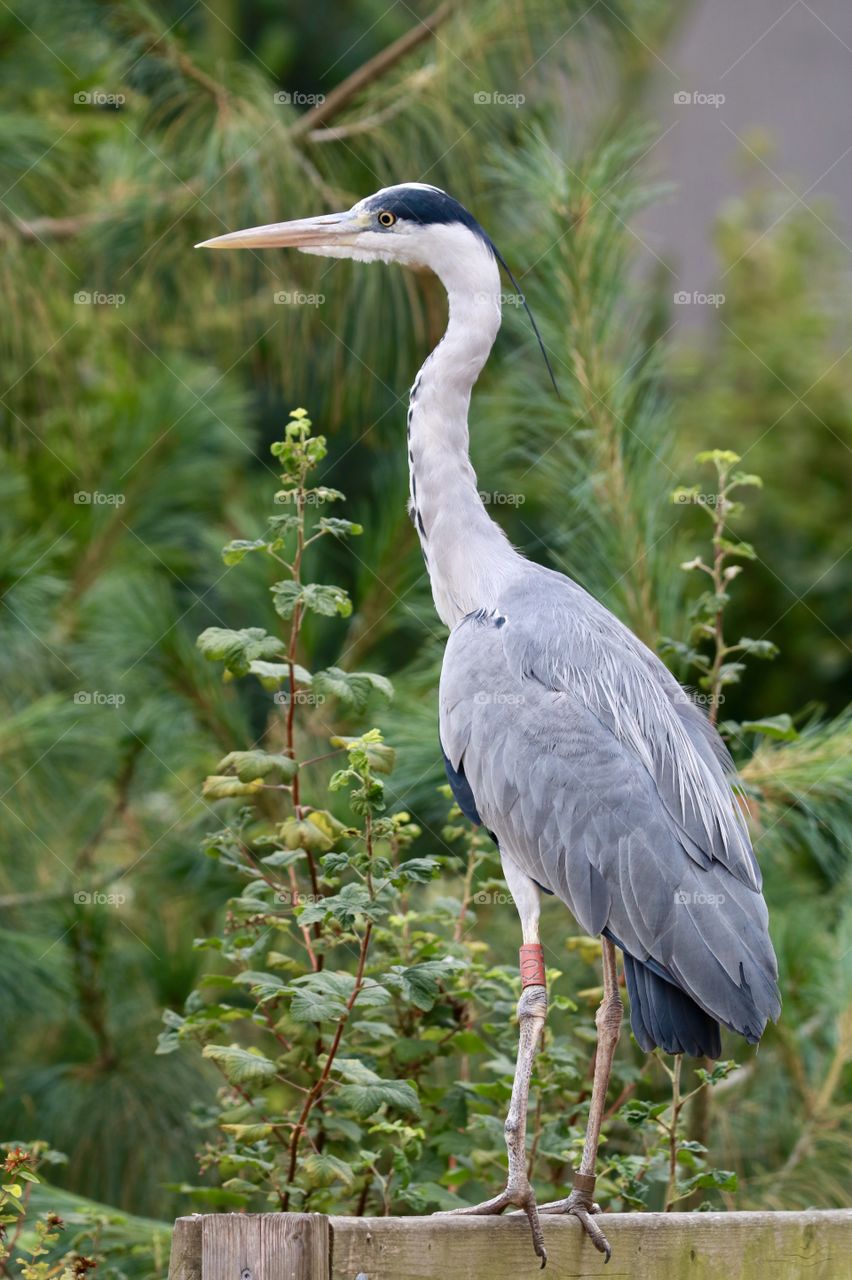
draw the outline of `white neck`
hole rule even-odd
[[[498,525],[489,516],[479,496],[476,476],[468,456],[468,413],[471,391],[491,349],[501,322],[499,270],[490,249],[464,227],[445,227],[446,251],[434,266],[449,295],[449,321],[444,337],[424,363],[412,387],[408,417],[408,447],[412,517],[420,539],[438,614],[450,628],[468,613],[481,608],[493,609],[501,586],[516,573],[523,562]]]

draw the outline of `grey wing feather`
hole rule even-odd
[[[742,817],[731,802],[731,792],[724,775],[727,753],[717,734],[662,662],[610,613],[567,578],[536,568],[523,585],[508,590],[500,611],[511,614],[512,622],[504,631],[505,658],[517,679],[534,678],[548,689],[572,694],[642,763],[654,779],[659,796],[679,830],[685,850],[701,867],[718,860],[747,885],[760,888],[760,874]]]
[[[441,683],[441,740],[454,769],[462,766],[485,825],[526,873],[566,902],[583,928],[594,935],[608,928],[636,960],[652,959],[708,1013],[753,1040],[759,1037],[768,1018],[778,1015],[777,973],[757,867],[745,826],[735,809],[716,734],[664,666],[604,609],[561,576],[540,569],[501,596],[498,615],[470,615],[455,628],[448,643]]]

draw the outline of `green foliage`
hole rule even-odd
[[[644,1150],[641,1157],[629,1155],[618,1158],[614,1163],[623,1180],[623,1196],[632,1208],[646,1208],[655,1183],[666,1185],[662,1205],[666,1212],[683,1207],[683,1202],[708,1189],[734,1193],[738,1186],[736,1173],[713,1168],[707,1162],[707,1148],[701,1142],[687,1138],[684,1129],[685,1109],[688,1104],[729,1077],[736,1068],[734,1061],[719,1061],[709,1071],[701,1067],[695,1071],[696,1084],[688,1093],[681,1091],[682,1057],[675,1057],[671,1068],[657,1051],[657,1061],[671,1083],[671,1100],[667,1102],[630,1101],[622,1110],[623,1118],[633,1130],[641,1131],[644,1141]],[[712,1207],[712,1203],[705,1200],[699,1207]]]
[[[793,700],[796,707],[811,699],[835,715],[849,703],[848,599],[852,588],[852,562],[847,554],[849,471],[852,424],[849,353],[837,337],[849,328],[849,302],[839,284],[846,260],[829,208],[789,208],[785,193],[766,181],[766,166],[776,168],[769,141],[750,137],[751,155],[743,155],[747,180],[745,194],[726,202],[715,235],[726,297],[701,345],[682,351],[673,368],[677,383],[675,429],[692,449],[732,442],[750,470],[760,471],[772,498],[750,505],[743,518],[743,534],[760,550],[759,558],[750,568],[749,591],[737,604],[735,625],[751,635],[769,627],[783,657],[770,667],[755,669],[735,700],[739,717],[759,718],[761,708]]]
[[[108,1280],[124,1277],[144,1280],[162,1273],[168,1249],[169,1228],[164,1224],[131,1219],[104,1206],[73,1197],[56,1190],[44,1181],[44,1168],[53,1169],[65,1163],[66,1157],[39,1141],[25,1144],[3,1143],[3,1184],[0,1188],[0,1275],[27,1280],[83,1280],[91,1270]]]
[[[809,1172],[830,1201],[837,1194],[835,1161],[844,1159],[852,1139],[844,1109],[833,1142],[827,1137],[828,1115],[834,1115],[843,1074],[852,1059],[852,1024],[849,1017],[850,976],[845,947],[849,918],[849,809],[852,787],[848,761],[849,715],[825,724],[812,715],[799,730],[791,714],[784,712],[755,719],[723,721],[718,727],[741,760],[744,792],[739,798],[752,820],[755,849],[763,865],[785,1004],[780,1026],[767,1032],[761,1068],[760,1094],[785,1096],[790,1150],[778,1173],[758,1176],[752,1185],[759,1204],[806,1203],[805,1182]],[[665,640],[662,651],[686,673],[693,667],[709,704],[709,718],[715,722],[727,687],[739,685],[746,670],[744,658],[774,659],[779,651],[772,642],[744,637],[732,645],[726,638],[725,627],[733,600],[730,588],[745,564],[752,566],[760,559],[753,545],[729,537],[729,523],[744,516],[745,506],[731,496],[737,489],[762,487],[760,477],[734,469],[741,460],[734,451],[716,449],[699,453],[696,462],[714,467],[717,483],[709,495],[697,485],[674,490],[673,501],[699,507],[711,518],[711,554],[706,562],[700,553],[680,568],[709,577],[711,586],[697,597],[690,610],[691,630],[685,642]],[[632,1113],[640,1122],[651,1118],[667,1132],[669,1144],[667,1205],[713,1185],[724,1192],[736,1189],[737,1176],[692,1165],[707,1148],[693,1138],[684,1147],[676,1136],[680,1069],[675,1066],[674,1098],[667,1122],[658,1112],[637,1106]],[[712,1077],[695,1072],[702,1085],[738,1086],[745,1073],[719,1063]],[[695,1116],[694,1133],[706,1140],[712,1116],[706,1090]],[[793,947],[809,946],[813,959],[804,982]],[[822,1013],[813,1019],[814,983],[831,989],[821,997]],[[692,1172],[681,1187],[677,1177],[677,1162],[686,1160]],[[650,1168],[664,1154],[651,1148]],[[834,891],[826,894],[823,877]],[[818,1044],[810,1037],[819,1028]]]
[[[760,477],[733,469],[741,459],[734,451],[717,449],[698,453],[697,464],[713,466],[715,473],[715,486],[712,493],[702,493],[699,485],[676,488],[672,494],[672,502],[693,504],[708,515],[712,525],[711,552],[708,564],[700,554],[680,566],[684,571],[706,575],[710,580],[709,588],[701,592],[692,604],[689,613],[692,625],[687,641],[664,640],[661,645],[663,655],[681,665],[683,675],[695,668],[699,673],[698,685],[705,691],[709,720],[716,724],[726,687],[739,683],[745,670],[744,656],[773,659],[778,651],[775,645],[765,639],[755,640],[745,637],[734,643],[727,642],[724,632],[725,611],[730,601],[730,586],[743,570],[742,561],[753,561],[757,553],[749,543],[728,537],[730,523],[743,513],[743,504],[731,496],[739,489],[763,486]],[[744,731],[790,740],[796,736],[789,716],[782,715],[738,724],[729,720],[719,726],[724,736],[734,736]],[[707,645],[712,649],[709,656],[702,647]]]

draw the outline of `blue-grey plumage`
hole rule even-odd
[[[441,735],[448,776],[463,813],[486,827],[499,846],[504,873],[518,910],[525,947],[539,954],[539,891],[557,894],[587,932],[602,935],[603,999],[596,1015],[597,1051],[583,1154],[570,1196],[541,1211],[575,1214],[597,1249],[609,1256],[609,1244],[594,1218],[594,1171],[609,1078],[622,1020],[614,946],[622,948],[634,1033],[642,1047],[718,1057],[720,1022],[755,1042],[781,1008],[757,862],[731,789],[732,764],[718,734],[658,658],[608,611],[568,578],[525,560],[511,545],[482,502],[467,450],[470,393],[489,353],[501,321],[500,255],[472,215],[443,191],[419,182],[386,188],[342,213],[242,230],[204,243],[218,249],[291,246],[311,254],[431,268],[447,289],[448,329],[417,375],[410,399],[407,425],[411,516],[420,541],[438,614],[451,630],[441,677]],[[505,1190],[485,1203],[456,1212],[497,1214],[513,1203],[527,1212],[536,1253],[545,1265],[546,1253],[535,1194],[527,1175],[526,1120],[532,1065],[545,1021],[548,998],[540,965],[518,1004],[519,1049],[506,1130],[509,1173]]]
[[[453,630],[446,650],[440,690],[441,743],[452,768],[464,777],[479,816],[507,856],[534,881],[563,900],[586,933],[610,935],[632,961],[626,968],[634,1032],[642,1047],[719,1056],[717,1020],[754,1043],[780,1009],[776,968],[756,861],[724,768],[728,754],[713,727],[660,661],[611,614],[568,578],[530,564],[497,598],[495,612],[467,615]]]

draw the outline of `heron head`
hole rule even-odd
[[[476,219],[456,200],[436,187],[415,182],[387,187],[355,204],[346,212],[260,226],[216,237],[195,247],[219,249],[291,247],[318,256],[401,263],[409,266],[430,268],[443,278],[462,262],[484,255],[493,262],[495,249]]]
[[[441,279],[451,296],[466,296],[496,312],[499,325],[500,296],[499,265],[506,271],[530,320],[555,390],[557,385],[539,330],[514,275],[482,227],[465,207],[438,187],[416,182],[389,186],[360,201],[346,212],[265,225],[230,233],[200,243],[197,248],[230,249],[255,249],[289,247],[317,256],[352,259],[365,262],[378,261],[430,269]]]

